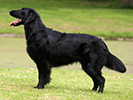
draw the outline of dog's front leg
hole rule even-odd
[[[33,88],[37,88],[40,89],[44,88],[44,85],[48,84],[50,81],[50,76],[51,70],[49,66],[47,65],[49,64],[37,64],[38,71],[39,75],[39,81],[37,86]]]

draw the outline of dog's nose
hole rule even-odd
[[[11,12],[12,12],[12,10],[8,11]]]

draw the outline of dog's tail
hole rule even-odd
[[[106,67],[113,70],[123,73],[126,72],[126,67],[125,66],[120,59],[119,59],[115,56],[109,52],[107,60]]]

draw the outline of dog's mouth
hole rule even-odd
[[[10,26],[13,26],[11,25],[15,26],[19,25],[22,21],[22,19],[18,19],[16,20],[12,22],[11,22]]]

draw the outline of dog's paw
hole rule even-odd
[[[37,89],[39,88],[36,86],[32,88]]]
[[[36,86],[32,88],[36,89],[43,89],[45,87],[41,87]]]

